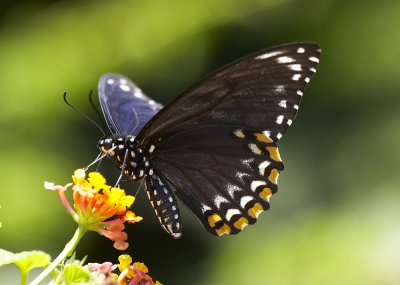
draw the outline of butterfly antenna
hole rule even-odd
[[[103,119],[103,118],[100,113],[96,107],[96,105],[94,103],[92,98],[93,90],[90,90],[89,95],[89,101],[94,110],[98,117],[101,122],[102,125],[105,130],[107,130],[107,127]]]
[[[74,106],[68,101],[67,97],[67,93],[65,90],[63,97],[65,103],[71,108],[75,111],[79,113],[82,116],[88,120],[100,130],[103,134],[103,136],[107,136],[106,135],[105,131],[101,128],[99,124],[97,123],[91,118],[86,114],[79,109]]]
[[[84,169],[86,171],[93,165],[99,161],[100,161],[106,156],[115,150],[117,146],[115,146],[113,147],[106,152],[105,153],[101,152],[99,154],[94,161],[82,169]]]

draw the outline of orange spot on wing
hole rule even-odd
[[[225,223],[224,222],[223,226],[217,229],[215,229],[215,231],[219,237],[220,236],[225,234],[229,234],[231,232],[231,228]]]
[[[260,133],[256,133],[254,134],[257,140],[261,142],[268,143],[274,142],[273,141],[273,140],[265,135],[266,134]]]
[[[222,220],[222,218],[217,214],[212,214],[212,215],[208,217],[208,222],[211,228],[214,228],[216,223]]]
[[[268,175],[268,180],[272,182],[273,184],[277,184],[278,177],[279,175],[279,171],[276,169],[272,169],[269,176]]]
[[[248,221],[245,217],[242,217],[238,219],[234,224],[234,225],[237,229],[241,230],[250,223]]]
[[[249,217],[250,216],[254,218],[257,218],[260,213],[264,210],[261,204],[260,203],[256,203],[253,207],[248,210]]]
[[[259,195],[263,200],[268,201],[269,201],[269,199],[272,194],[272,192],[270,188],[267,187],[265,188],[261,191]]]
[[[269,153],[270,156],[273,160],[281,162],[281,158],[277,147],[272,146],[268,146],[267,148],[266,146],[266,149]]]

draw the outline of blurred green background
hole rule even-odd
[[[0,230],[0,247],[12,251],[42,249],[55,255],[72,235],[75,225],[60,204],[56,195],[43,189],[43,180],[67,183],[74,169],[87,165],[97,154],[96,144],[101,135],[92,124],[67,107],[62,100],[62,93],[67,89],[72,103],[92,116],[93,112],[87,100],[89,89],[97,89],[97,79],[106,72],[118,72],[131,78],[150,96],[165,104],[212,70],[249,53],[275,45],[296,41],[314,41],[320,44],[323,52],[318,72],[307,89],[296,122],[280,142],[280,149],[286,168],[280,177],[280,191],[273,197],[271,210],[261,216],[256,226],[248,228],[239,235],[217,238],[208,234],[188,211],[184,211],[184,235],[182,240],[173,240],[159,226],[143,192],[133,209],[145,218],[143,222],[129,227],[130,243],[129,253],[137,260],[145,262],[154,278],[166,284],[325,284],[400,284],[400,179],[398,163],[400,156],[400,1],[328,1],[256,0],[242,1],[224,0],[182,1],[178,0],[118,1],[68,1],[64,0],[18,1],[7,0],[0,4],[0,192],[0,220],[4,226]],[[91,232],[83,240],[78,249],[78,257],[88,256],[88,260],[94,262],[115,261],[119,253],[112,249],[112,242]],[[0,284],[14,284],[19,282],[17,270],[10,266],[0,270]],[[105,161],[102,166],[111,182],[119,172]],[[127,184],[129,191],[135,191],[135,186]]]

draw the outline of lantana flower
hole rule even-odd
[[[106,275],[111,276],[112,280],[117,284],[124,285],[126,284],[133,285],[141,284],[146,285],[163,285],[159,281],[153,282],[152,278],[148,274],[148,268],[144,263],[140,262],[132,262],[132,257],[126,254],[118,256],[119,264],[114,266],[111,262],[106,262],[102,264],[94,263],[89,263],[88,265],[91,270],[95,272],[100,272]],[[121,273],[119,275],[113,272],[117,267]]]
[[[134,223],[141,221],[142,217],[136,215],[136,214],[128,208],[133,204],[135,197],[130,195],[126,195],[124,190],[106,184],[106,180],[99,172],[92,172],[87,175],[83,169],[77,169],[72,176],[73,183],[69,183],[64,186],[56,185],[53,183],[45,182],[45,188],[50,190],[57,191],[61,202],[82,230],[87,231],[95,231],[113,241],[115,249],[123,250],[127,249],[129,244],[126,241],[128,237],[125,231],[125,222]],[[65,193],[72,185],[74,203],[72,207]]]

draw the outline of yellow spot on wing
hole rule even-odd
[[[267,152],[268,151],[270,156],[273,160],[281,162],[281,158],[277,147],[269,146],[267,147],[266,148]]]
[[[222,219],[218,214],[214,214],[208,217],[208,222],[211,228],[214,228],[216,223],[222,220]]]
[[[215,231],[219,237],[220,236],[225,234],[229,234],[231,232],[231,228],[225,223],[224,222],[223,226],[219,227],[221,228],[215,229]]]
[[[254,218],[257,218],[260,213],[264,210],[261,204],[260,203],[256,203],[253,207],[248,210],[249,217],[250,216]]]
[[[272,194],[272,192],[270,188],[267,187],[265,188],[261,191],[259,195],[263,200],[268,201],[269,201],[269,199]]]
[[[261,142],[269,143],[273,142],[273,140],[265,135],[266,134],[260,133],[256,133],[253,135],[255,135],[257,140]]]
[[[272,182],[273,184],[277,184],[278,177],[279,175],[279,171],[276,169],[272,169],[269,176],[268,175],[268,180]]]
[[[249,224],[248,220],[244,217],[242,217],[238,219],[234,224],[234,225],[237,229],[241,230]]]

